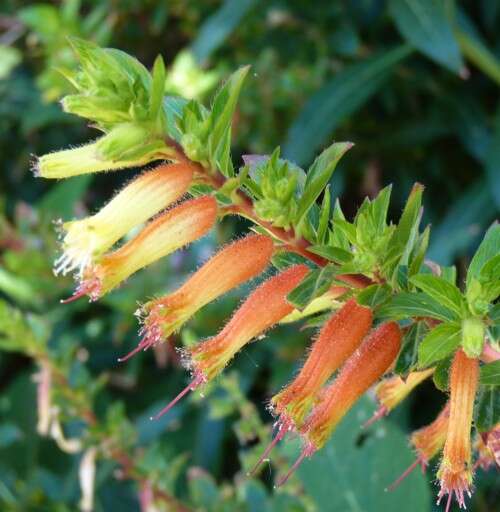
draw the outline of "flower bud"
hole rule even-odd
[[[144,222],[180,198],[187,190],[192,180],[192,171],[188,166],[181,164],[173,164],[160,166],[139,176],[127,185],[103,208],[96,214],[85,219],[63,223],[62,229],[66,231],[62,244],[64,254],[56,261],[55,272],[65,274],[77,268],[82,271],[111,247],[134,227]]]
[[[396,358],[400,348],[402,335],[398,324],[394,322],[388,322],[381,325],[370,333],[353,355],[348,359],[335,380],[322,394],[321,400],[306,420],[301,430],[305,443],[303,451],[288,473],[278,482],[278,486],[284,484],[302,461],[323,446],[336,426],[366,390],[376,382],[388,369]]]
[[[270,400],[277,414],[285,413],[294,423],[300,425],[306,413],[323,385],[331,376],[352,354],[358,347],[370,329],[372,320],[372,314],[369,308],[359,305],[355,299],[351,299],[340,308],[325,324],[322,328],[317,339],[314,343],[306,361],[295,380]]]
[[[273,253],[274,245],[268,236],[252,234],[225,247],[209,260],[182,285],[177,291],[164,297],[151,301],[143,306],[142,311],[146,314],[141,331],[143,337],[137,348],[122,360],[126,359],[140,350],[144,350],[164,339],[177,330],[192,316],[201,308],[227,292],[263,272],[270,260]]]
[[[152,419],[156,419],[168,412],[182,397],[202,384],[218,375],[239,350],[246,344],[272,327],[293,310],[293,306],[287,301],[287,296],[302,280],[308,272],[308,267],[304,265],[297,265],[287,269],[265,281],[251,293],[219,334],[199,344],[189,351],[185,359],[186,366],[191,369],[194,377],[191,383],[171,402]]]
[[[435,369],[431,368],[426,370],[412,372],[404,379],[397,375],[384,379],[376,388],[375,393],[380,406],[371,419],[367,421],[363,426],[366,427],[387,414],[403,401],[416,387],[426,379],[433,374]]]
[[[440,481],[439,501],[444,495],[448,495],[448,505],[454,493],[457,501],[461,507],[465,507],[464,492],[469,494],[472,481],[471,452],[471,431],[473,410],[479,376],[479,360],[468,358],[462,349],[455,353],[450,372],[450,411],[449,424],[441,464],[437,475]]]
[[[54,152],[41,156],[36,163],[34,169],[35,176],[51,179],[63,178],[104,171],[116,170],[144,165],[155,160],[168,158],[173,155],[172,150],[159,140],[145,140],[143,131],[127,125],[116,129],[92,143],[72,149]]]
[[[217,207],[215,199],[210,196],[204,196],[199,198],[187,201],[173,208],[152,221],[134,238],[115,251],[104,255],[98,263],[86,269],[82,281],[75,294],[67,301],[72,301],[86,294],[94,301],[117,286],[134,273],[167,255],[205,235],[213,225],[216,219]]]
[[[475,318],[467,318],[462,321],[462,348],[468,358],[478,358],[481,354],[483,350],[485,334],[485,328],[481,319],[473,317]]]

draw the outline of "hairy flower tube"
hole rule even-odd
[[[442,449],[445,443],[448,429],[450,408],[448,401],[434,421],[412,433],[410,439],[410,443],[413,447],[416,453],[416,459],[403,473],[396,481],[387,488],[387,490],[394,490],[416,467],[420,465],[423,472],[428,465],[430,460],[438,454]]]
[[[287,295],[298,285],[308,272],[308,267],[304,265],[295,265],[268,279],[254,290],[239,308],[219,334],[200,343],[189,351],[185,358],[186,365],[192,372],[194,377],[192,382],[169,404],[154,417],[157,418],[166,413],[181,398],[189,392],[218,375],[241,348],[253,339],[261,335],[276,324],[293,310],[293,306],[287,301]]]
[[[74,300],[84,295],[88,295],[91,300],[96,300],[117,286],[137,271],[184,246],[200,238],[210,230],[216,220],[217,208],[215,199],[210,196],[204,196],[199,198],[186,201],[164,213],[151,222],[134,238],[115,251],[104,255],[96,264],[86,269],[74,295],[65,302]]]
[[[198,270],[175,292],[147,303],[140,310],[140,315],[145,315],[142,321],[143,325],[140,332],[142,338],[137,347],[120,361],[125,360],[141,350],[145,350],[164,339],[177,330],[192,316],[201,308],[234,288],[262,273],[269,263],[273,253],[274,247],[272,240],[267,235],[251,234],[226,246],[210,259]]]
[[[395,322],[386,322],[371,332],[365,339],[361,345],[347,361],[334,381],[321,395],[321,400],[314,408],[301,429],[301,434],[304,440],[304,447],[302,453],[285,476],[278,482],[278,486],[284,484],[290,476],[306,457],[310,457],[314,452],[323,446],[337,425],[360,397],[388,370],[399,352],[402,335],[399,325]]]
[[[440,481],[439,501],[443,496],[448,495],[447,510],[450,506],[452,496],[454,495],[460,507],[465,508],[464,494],[467,493],[470,497],[470,490],[472,483],[471,448],[471,431],[473,410],[479,375],[479,361],[475,359],[469,359],[461,349],[455,353],[450,372],[450,410],[449,425],[441,463],[437,475]]]
[[[300,428],[306,415],[317,398],[322,387],[331,376],[354,352],[359,346],[371,328],[372,320],[372,313],[370,308],[359,305],[355,299],[350,299],[324,324],[305,362],[296,378],[280,392],[271,399],[271,407],[274,414],[279,417],[278,422],[278,432],[259,460],[255,469],[268,455],[274,446],[285,436],[288,431]]]
[[[421,371],[410,372],[408,376],[404,379],[397,375],[386,378],[382,382],[378,384],[375,391],[376,397],[379,403],[379,407],[371,419],[366,422],[364,426],[365,428],[382,417],[387,415],[409,395],[416,387],[433,374],[435,369],[432,368]]]
[[[55,273],[67,273],[79,268],[81,272],[110,248],[133,228],[148,220],[184,195],[193,179],[193,171],[188,165],[182,164],[159,165],[160,166],[139,176],[127,185],[96,214],[84,219],[63,223],[62,228],[65,232],[62,244],[63,254],[55,263]]]

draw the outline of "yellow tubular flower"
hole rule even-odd
[[[365,428],[382,417],[388,414],[398,405],[421,383],[433,374],[434,368],[425,370],[412,372],[404,379],[396,375],[385,379],[376,386],[375,393],[380,406],[371,419],[369,419],[364,425]]]
[[[66,274],[76,269],[81,272],[110,248],[133,228],[141,224],[180,198],[187,190],[192,180],[193,173],[189,166],[182,164],[171,164],[160,166],[141,175],[128,184],[105,206],[93,216],[84,219],[64,223],[61,228],[66,232],[62,242],[63,255],[55,262],[55,273]]]
[[[104,255],[98,263],[86,269],[83,275],[82,280],[73,297],[64,302],[72,301],[84,295],[88,295],[91,300],[96,300],[113,289],[135,272],[203,236],[210,230],[216,219],[217,207],[215,199],[210,196],[206,196],[187,201],[173,208],[149,223],[137,236],[115,251]]]

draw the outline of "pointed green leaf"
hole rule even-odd
[[[399,375],[405,376],[415,368],[417,364],[418,350],[418,346],[428,331],[428,328],[425,322],[420,321],[415,323],[408,329],[403,338],[402,346],[395,365],[395,372]]]
[[[485,432],[490,430],[500,422],[500,394],[495,386],[484,386],[480,391],[476,407],[475,408],[475,425],[479,432]]]
[[[344,142],[340,143],[334,143],[319,155],[308,170],[304,189],[298,206],[298,210],[296,219],[296,223],[299,224],[308,211],[315,202],[328,183],[335,169],[338,162],[341,158],[353,145],[351,142]]]
[[[427,334],[421,343],[418,348],[418,364],[419,368],[425,368],[445,358],[455,351],[460,344],[461,338],[461,330],[459,325],[452,323],[444,323],[439,325]]]
[[[436,300],[445,307],[454,313],[457,317],[461,317],[464,313],[465,303],[460,291],[456,286],[445,280],[437,276],[430,274],[418,274],[410,278],[411,283]]]
[[[463,68],[463,63],[458,44],[454,36],[453,28],[446,11],[445,2],[432,0],[390,0],[389,5],[389,11],[399,31],[404,38],[429,58],[458,74]]]
[[[469,266],[466,281],[467,287],[470,286],[472,278],[479,278],[481,271],[486,262],[500,253],[500,224],[496,223],[490,227],[486,233]]]
[[[419,317],[428,317],[437,319],[443,321],[452,321],[458,319],[450,310],[428,295],[424,293],[416,293],[402,292],[392,298],[390,302],[381,309],[379,316],[386,318],[399,319]]]

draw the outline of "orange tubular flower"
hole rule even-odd
[[[244,238],[236,241],[225,247],[209,260],[196,272],[175,292],[159,299],[151,301],[144,305],[140,312],[146,315],[140,333],[143,336],[137,348],[120,360],[125,360],[141,350],[145,350],[159,342],[181,327],[184,322],[204,306],[234,288],[263,272],[272,257],[274,245],[271,239],[264,235],[251,234]]]
[[[111,290],[137,271],[184,246],[200,238],[210,230],[216,220],[217,208],[215,199],[210,196],[206,196],[187,201],[173,208],[152,221],[134,238],[115,251],[104,255],[99,262],[86,270],[83,275],[81,283],[72,297],[63,302],[73,301],[84,295],[88,295],[91,300],[95,300]]]
[[[228,363],[241,348],[254,338],[258,337],[281,320],[293,310],[293,306],[287,302],[287,296],[302,280],[308,272],[308,267],[304,265],[296,265],[268,279],[255,289],[235,313],[230,320],[219,334],[199,344],[191,350],[186,359],[186,365],[193,373],[194,379],[175,399],[153,418],[158,418],[164,414],[186,394],[219,374]]]
[[[78,268],[81,273],[90,265],[110,248],[133,228],[146,221],[180,198],[187,190],[193,178],[193,171],[189,166],[182,164],[161,165],[139,176],[128,184],[107,204],[96,214],[88,218],[64,223],[61,227],[65,233],[62,243],[63,255],[56,261],[54,270],[56,274],[60,273],[65,274]]]
[[[471,451],[471,432],[473,409],[479,377],[479,361],[475,359],[469,359],[461,349],[455,353],[450,372],[450,412],[449,425],[441,463],[437,476],[440,480],[439,502],[444,495],[448,495],[447,510],[449,509],[453,493],[461,509],[465,508],[464,493],[470,494],[470,489],[472,482]]]
[[[430,460],[438,454],[444,446],[447,434],[449,421],[450,405],[448,401],[445,406],[435,420],[428,425],[416,431],[411,435],[410,442],[413,446],[417,455],[416,459],[393,484],[386,489],[392,492],[419,464],[424,472]]]
[[[393,376],[383,380],[376,388],[375,393],[380,406],[373,416],[363,426],[367,427],[382,417],[387,415],[413,391],[413,389],[433,374],[435,369],[431,368],[426,370],[413,372],[409,373],[406,379],[403,379],[399,376]]]
[[[266,457],[272,449],[286,434],[290,430],[300,427],[306,414],[313,403],[322,387],[331,376],[352,354],[358,347],[370,329],[372,322],[372,313],[370,308],[359,305],[354,298],[347,302],[325,323],[312,347],[311,352],[296,378],[285,388],[271,399],[271,404],[274,414],[279,415],[278,426],[278,432],[257,463],[255,470]]]
[[[350,357],[342,368],[338,376],[322,395],[321,401],[314,409],[302,427],[301,432],[305,440],[305,446],[300,456],[293,465],[289,472],[278,482],[278,486],[284,484],[295,470],[305,458],[310,456],[317,450],[323,446],[336,426],[359,398],[388,370],[399,352],[402,334],[398,324],[394,322],[388,322],[381,325],[369,334],[357,351]]]

